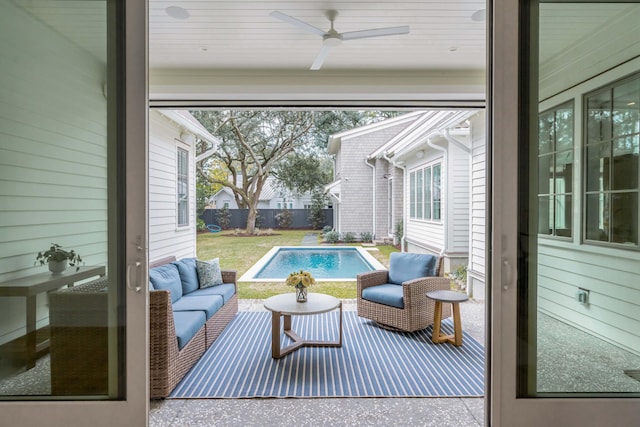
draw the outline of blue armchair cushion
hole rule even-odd
[[[149,272],[149,277],[154,289],[159,290],[170,290],[172,304],[183,296],[181,281],[177,266],[173,264],[166,264],[150,269]]]
[[[381,285],[373,286],[363,289],[362,294],[363,299],[373,302],[402,309],[404,308],[403,295],[403,287],[395,284],[383,284]]]
[[[219,295],[200,296],[196,297],[191,294],[184,296],[179,300],[173,304],[173,311],[202,311],[206,313],[206,318],[207,320],[223,306],[223,298]]]
[[[206,321],[204,311],[175,311],[173,312],[177,340],[179,349],[182,349],[196,334],[205,323]]]
[[[232,284],[224,284],[196,290],[188,296],[193,296],[218,295],[222,297],[225,304],[232,298],[235,293],[235,285],[231,283]]]
[[[222,276],[220,267],[219,262],[219,257],[207,262],[197,260],[195,261],[197,270],[197,274],[199,279],[199,288],[207,288],[209,287],[223,284]]]
[[[436,257],[432,255],[426,254],[393,252],[390,256],[389,271],[389,282],[392,284],[400,285],[404,282],[422,277],[431,277],[435,276],[436,270]]]
[[[199,283],[198,274],[196,268],[196,262],[195,258],[185,258],[178,261],[172,263],[177,266],[180,277],[182,282],[183,296],[199,288]]]

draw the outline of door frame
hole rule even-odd
[[[124,331],[125,359],[119,368],[122,400],[52,400],[42,401],[28,396],[29,400],[0,402],[3,424],[32,426],[38,425],[59,426],[78,425],[79,420],[83,420],[95,427],[108,427],[116,425],[147,425],[149,408],[148,367],[148,304],[147,233],[147,127],[148,105],[147,37],[148,15],[147,1],[109,1],[105,2],[108,14],[114,14],[118,29],[114,50],[118,56],[118,70],[108,70],[109,76],[114,72],[118,74],[117,96],[119,104],[115,113],[124,125],[118,128],[118,140],[125,142],[126,153],[118,159],[118,168],[126,171],[126,184],[117,187],[119,191],[124,191],[124,210],[109,212],[110,222],[113,215],[121,215],[124,237],[118,240],[118,251],[110,250],[109,257],[124,253],[125,265],[117,265],[116,277],[125,277],[127,266],[131,266],[131,290],[122,283],[117,292],[125,294],[126,304]],[[116,188],[116,181],[109,180],[109,187]],[[114,117],[109,117],[108,124],[114,123]],[[139,292],[135,291],[136,286],[142,287]]]
[[[520,365],[516,351],[518,340],[518,303],[527,303],[523,288],[518,286],[523,270],[518,268],[523,261],[519,252],[518,242],[518,180],[512,179],[519,176],[518,144],[526,140],[528,129],[525,89],[530,75],[523,62],[528,44],[526,29],[529,13],[525,8],[531,3],[525,0],[492,0],[488,9],[489,64],[488,101],[488,140],[491,145],[490,203],[489,214],[490,258],[487,307],[490,316],[487,353],[488,360],[487,409],[485,416],[487,425],[495,426],[584,425],[624,425],[640,417],[640,399],[604,397],[597,398],[575,397],[560,398],[556,397],[542,398],[518,397],[517,372],[526,373],[527,366]],[[537,117],[537,110],[530,115]]]

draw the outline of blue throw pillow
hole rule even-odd
[[[435,276],[436,268],[436,263],[437,257],[432,255],[426,254],[393,252],[390,256],[389,278],[389,282],[395,284],[400,285],[404,282],[422,277],[431,277]]]
[[[223,283],[221,271],[219,263],[219,257],[207,262],[196,260],[196,267],[198,275],[199,282],[199,286],[201,289],[222,284]]]
[[[195,258],[185,258],[178,261],[172,263],[177,266],[181,280],[182,284],[183,292],[185,295],[199,288],[199,278],[196,269],[196,262]]]

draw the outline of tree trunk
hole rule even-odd
[[[258,203],[252,203],[248,206],[249,212],[248,210],[247,226],[245,232],[249,235],[253,235],[255,231],[255,224],[257,216],[257,209],[256,204]]]

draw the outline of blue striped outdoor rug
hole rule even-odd
[[[482,396],[484,388],[484,348],[476,341],[465,333],[463,345],[459,348],[449,344],[432,344],[431,339],[431,328],[415,333],[400,333],[381,329],[372,322],[358,317],[356,312],[343,312],[343,346],[339,348],[301,348],[278,360],[271,358],[271,312],[240,312],[216,341],[173,391],[170,398],[333,397],[459,397]],[[292,317],[292,329],[306,339],[337,340],[338,311],[320,315]],[[444,333],[452,333],[452,321],[448,318],[443,324]],[[281,343],[283,347],[292,342],[282,333]]]

